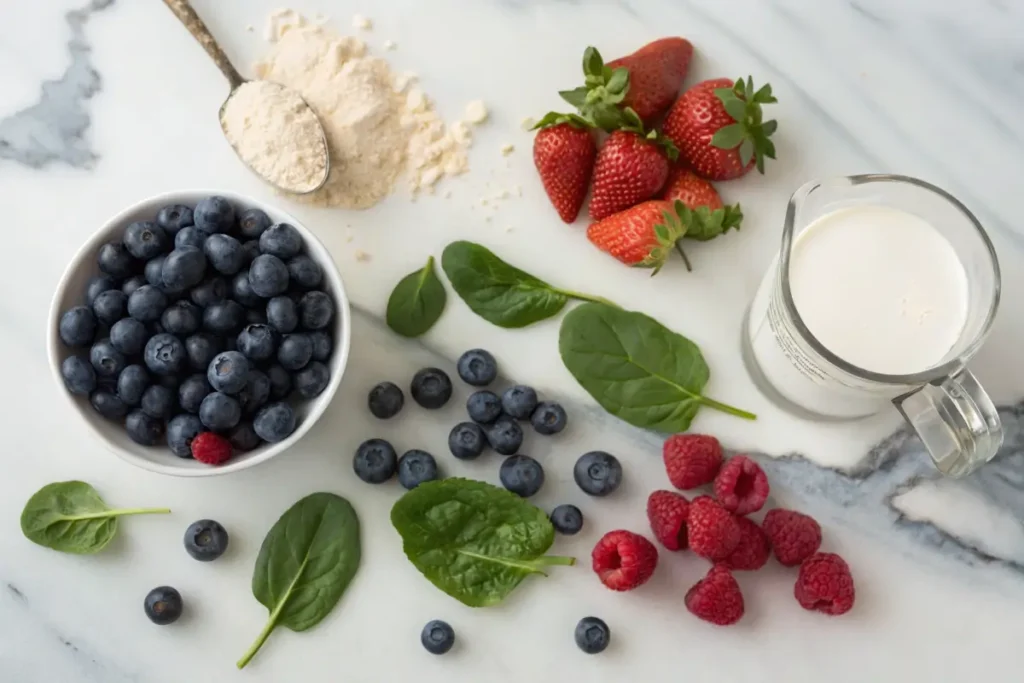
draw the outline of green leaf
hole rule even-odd
[[[704,396],[703,391],[709,379],[709,369],[699,348],[691,341],[673,332],[646,315],[596,304],[585,304],[566,314],[560,329],[559,348],[563,363],[584,389],[608,412],[633,425],[668,433],[686,432],[700,407],[706,406],[748,419],[754,419],[754,415]]]
[[[79,481],[67,481],[48,484],[38,491],[26,503],[20,518],[21,529],[26,538],[39,545],[63,552],[78,554],[92,554],[103,550],[116,535],[119,517],[143,514],[169,514],[169,509],[157,508],[109,509],[92,485]]]
[[[252,580],[252,591],[257,600],[270,611],[270,618],[254,643],[236,665],[242,669],[253,657],[276,627],[283,626],[298,632],[312,628],[328,615],[338,602],[357,571],[361,555],[359,519],[348,501],[333,493],[313,493],[300,500],[285,512],[269,531],[260,549]]]
[[[735,97],[723,99],[723,105],[726,111],[735,121],[740,122],[745,120],[747,112],[747,104],[743,101]]]
[[[432,583],[444,592],[468,606],[481,607],[497,604],[508,595],[530,574],[542,574],[549,565],[574,565],[574,557],[543,556],[553,543],[554,531],[546,513],[507,490],[486,483],[458,478],[450,478],[421,484],[402,496],[391,509],[391,522],[403,540],[403,550],[415,567]]]
[[[590,46],[585,49],[583,60],[583,71],[586,76],[595,77],[599,78],[601,83],[604,83],[603,72],[604,65],[602,57],[596,48]]]
[[[629,81],[629,70],[624,67],[620,67],[613,70],[612,74],[607,83],[607,88],[611,93],[624,94],[628,91]]]
[[[391,293],[386,309],[386,322],[393,331],[404,337],[417,337],[428,331],[437,321],[443,312],[446,302],[446,292],[442,283],[435,273],[433,256],[431,256],[424,267],[402,278]]]
[[[745,138],[740,145],[739,150],[739,156],[741,165],[745,167],[750,161],[753,158],[755,149],[754,142],[749,138]]]
[[[764,84],[754,95],[752,99],[755,102],[763,104],[768,104],[777,102],[777,100],[772,93],[772,88],[770,84]]]
[[[597,103],[588,106],[585,112],[594,122],[598,128],[610,132],[625,127],[623,110],[615,106],[602,103]]]
[[[776,131],[777,127],[777,121],[773,119],[765,122],[761,126],[761,130],[762,134],[766,137],[770,136]]]
[[[571,90],[559,91],[560,97],[572,106],[578,109],[582,107],[587,102],[588,89],[582,86]]]
[[[718,130],[713,136],[711,140],[711,145],[723,149],[732,149],[739,145],[744,139],[745,131],[742,124],[736,123],[724,127]]]

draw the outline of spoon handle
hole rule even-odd
[[[191,5],[188,0],[164,0],[165,3],[191,34],[202,46],[230,83],[232,90],[242,84],[245,80],[231,63],[219,44]]]

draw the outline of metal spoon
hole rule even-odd
[[[313,110],[301,97],[297,92],[282,85],[263,81],[282,90],[280,92],[306,108],[297,112],[296,118],[306,117],[307,111],[319,129],[319,143],[316,150],[310,150],[314,158],[322,156],[323,162],[323,174],[313,186],[289,187],[280,185],[258,171],[236,146],[232,143],[225,127],[223,114],[228,104],[241,86],[249,82],[239,74],[213,36],[187,0],[163,0],[190,33],[201,45],[230,83],[231,91],[220,109],[218,117],[226,137],[241,161],[251,170],[265,181],[281,190],[296,194],[307,194],[315,191],[324,185],[328,177],[330,169],[330,160],[326,137],[321,123]]]

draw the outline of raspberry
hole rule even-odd
[[[658,541],[666,548],[673,551],[687,548],[687,528],[686,524],[689,508],[689,503],[685,497],[673,492],[661,490],[650,493],[647,504],[647,513],[653,533]]]
[[[721,565],[713,566],[704,578],[688,590],[685,597],[686,608],[694,615],[705,621],[722,626],[734,624],[741,618],[744,612],[743,597],[738,584],[727,568]]]
[[[191,452],[194,459],[200,462],[211,465],[218,465],[227,461],[232,456],[232,447],[228,440],[212,432],[201,432],[191,442]]]
[[[606,587],[618,591],[626,591],[631,590],[643,584],[652,576],[657,564],[658,555],[656,547],[643,536],[624,530],[617,530],[606,533],[598,542],[592,552],[592,568]]]
[[[721,445],[715,437],[696,434],[677,434],[668,438],[663,447],[663,458],[669,479],[676,488],[683,490],[693,489],[713,481],[722,464],[723,456]]]
[[[768,537],[777,559],[783,566],[797,566],[820,548],[822,538],[820,525],[812,518],[799,512],[778,508],[768,511],[762,523],[762,528]]]
[[[735,517],[708,496],[699,496],[690,503],[687,524],[689,546],[695,553],[712,561],[724,560],[737,548],[741,538],[741,531]]]
[[[841,615],[850,610],[854,604],[855,592],[853,579],[848,565],[840,556],[832,553],[815,553],[801,564],[797,581],[794,588],[794,594],[801,606],[808,610],[818,611],[831,615]]]
[[[737,456],[732,458],[723,466],[715,479],[714,486],[715,496],[724,508],[738,515],[744,515],[760,510],[767,499],[769,492],[768,479],[762,470],[755,462],[744,456]]]
[[[768,539],[764,531],[753,521],[745,517],[736,517],[740,530],[740,540],[735,550],[723,561],[724,565],[733,570],[745,570],[752,571],[760,569],[766,564],[770,554],[770,548]]]

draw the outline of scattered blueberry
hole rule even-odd
[[[148,282],[143,275],[136,275],[127,279],[122,283],[121,290],[126,296],[130,297],[132,293]]]
[[[86,286],[86,303],[91,307],[100,293],[117,288],[117,283],[112,277],[105,275],[96,275],[89,280]]]
[[[251,421],[243,420],[231,430],[228,435],[228,439],[235,451],[240,452],[245,452],[253,450],[258,447],[262,441],[255,431]]]
[[[278,223],[264,230],[259,238],[260,251],[264,254],[269,254],[284,260],[289,259],[299,254],[302,249],[302,238],[297,229],[286,223]]]
[[[126,229],[124,236],[124,247],[134,258],[145,261],[167,251],[170,245],[170,240],[164,230],[157,223],[150,221],[139,221],[131,223]]]
[[[215,390],[230,394],[237,394],[245,385],[250,366],[246,358],[240,353],[236,351],[225,351],[216,355],[208,367],[207,378],[210,384]]]
[[[461,379],[472,386],[486,386],[495,380],[497,376],[497,364],[493,355],[482,349],[473,349],[462,354],[457,363],[457,370]]]
[[[139,288],[128,298],[127,309],[130,316],[141,322],[152,322],[160,319],[168,303],[166,294],[156,287],[147,284]]]
[[[193,211],[194,223],[196,227],[210,234],[230,231],[235,222],[235,209],[231,202],[222,196],[211,196],[198,201]]]
[[[186,530],[184,537],[184,546],[189,555],[196,560],[206,562],[216,560],[226,551],[229,543],[229,537],[227,532],[221,524],[213,520],[205,519],[192,523]]]
[[[161,324],[166,332],[182,336],[191,335],[199,329],[201,320],[201,310],[190,301],[182,299],[175,302],[166,308],[160,318]]]
[[[311,289],[320,285],[322,280],[322,270],[319,264],[309,256],[304,254],[300,254],[287,261],[287,265],[291,282],[295,283],[302,288]]]
[[[292,379],[289,372],[279,365],[274,364],[267,368],[266,373],[270,381],[271,388],[270,395],[271,399],[276,400],[280,400],[285,398],[291,393],[292,387]]]
[[[333,343],[330,334],[324,331],[320,330],[308,334],[313,347],[312,360],[322,362],[328,360],[331,354],[333,347]]]
[[[101,377],[117,377],[126,365],[125,356],[112,345],[109,339],[105,338],[94,343],[90,350],[90,361],[97,375]]]
[[[247,307],[254,307],[260,305],[263,299],[254,292],[250,282],[248,270],[242,270],[234,276],[231,281],[231,297],[240,304]]]
[[[259,244],[258,239],[252,239],[243,243],[242,244],[242,259],[243,267],[247,268],[256,257],[260,255]]]
[[[97,258],[98,266],[102,272],[116,279],[122,279],[134,274],[138,267],[138,263],[121,242],[110,242],[101,246]]]
[[[241,407],[237,399],[220,392],[212,392],[202,399],[198,414],[201,421],[208,429],[216,431],[225,431],[237,425],[241,418]]]
[[[244,326],[245,310],[238,302],[229,299],[208,306],[203,312],[202,326],[204,330],[220,335],[234,335]]]
[[[506,390],[502,395],[502,406],[503,412],[512,417],[521,420],[529,419],[538,404],[538,400],[536,392],[533,388],[521,385],[516,385]]]
[[[330,372],[326,365],[318,361],[310,361],[305,367],[294,374],[294,387],[299,396],[305,399],[311,399],[320,395],[326,388],[330,380]]]
[[[183,227],[175,236],[174,241],[175,250],[185,247],[194,247],[201,250],[209,235],[208,233],[193,226]]]
[[[167,255],[161,254],[147,261],[143,271],[146,282],[151,285],[163,289],[164,285],[162,277],[162,268]]]
[[[69,356],[62,361],[61,372],[64,383],[70,393],[78,395],[87,395],[94,391],[97,385],[97,379],[95,371],[91,364],[81,356]]]
[[[271,392],[271,382],[267,375],[260,370],[250,369],[247,375],[245,387],[236,395],[243,414],[248,416],[254,414],[269,400]]]
[[[397,453],[390,443],[383,439],[375,438],[363,442],[357,449],[353,462],[353,468],[358,477],[365,482],[373,484],[383,483],[393,477],[397,468]]]
[[[127,407],[119,397],[114,393],[110,391],[100,389],[93,392],[90,396],[90,402],[92,406],[99,414],[105,418],[113,420],[119,420],[125,416],[128,411]]]
[[[513,419],[507,416],[501,416],[492,424],[485,428],[485,433],[491,448],[503,455],[514,455],[523,443],[523,431],[519,424]]]
[[[165,420],[171,417],[178,406],[177,394],[173,389],[160,385],[154,385],[147,388],[142,395],[140,408],[144,413],[154,418]]]
[[[154,624],[161,625],[171,624],[181,616],[183,608],[183,603],[180,593],[174,588],[167,586],[163,586],[152,589],[146,596],[144,602],[144,610],[147,616]]]
[[[427,623],[424,627],[421,633],[421,642],[425,649],[429,652],[436,655],[441,655],[450,651],[455,641],[455,635],[454,631],[450,625],[443,621],[438,620],[434,620]]]
[[[161,276],[164,286],[173,291],[183,291],[201,283],[206,270],[206,259],[201,250],[193,246],[184,246],[176,248],[168,254],[162,265]]]
[[[190,207],[178,204],[165,206],[159,210],[156,219],[157,224],[161,227],[168,233],[175,234],[183,228],[193,225],[193,212]]]
[[[388,419],[398,414],[404,405],[404,395],[400,388],[392,382],[381,382],[372,388],[368,396],[368,406],[371,413],[379,419]]]
[[[487,390],[482,390],[473,393],[467,400],[467,413],[472,420],[480,424],[491,424],[500,416],[502,411],[500,398],[492,392]]]
[[[453,427],[448,438],[449,449],[455,458],[466,460],[477,458],[483,451],[486,444],[486,438],[480,426],[471,422],[463,422]]]
[[[205,376],[197,373],[186,378],[178,387],[178,402],[182,409],[190,413],[198,413],[201,406],[202,402],[213,390]]]
[[[306,334],[287,334],[282,339],[277,351],[277,359],[281,366],[288,370],[297,370],[305,366],[310,360],[312,356],[312,342]]]
[[[159,375],[168,375],[178,373],[184,368],[187,358],[186,350],[182,341],[175,336],[166,332],[154,335],[147,341],[143,354],[144,362],[149,370]]]
[[[82,347],[90,345],[94,340],[97,324],[97,320],[92,310],[86,306],[75,306],[64,313],[61,317],[58,328],[60,338],[66,345],[74,347]]]
[[[255,432],[261,439],[269,443],[275,443],[283,440],[294,432],[296,425],[296,419],[293,409],[287,403],[279,402],[265,406],[258,412],[253,422]]]
[[[117,394],[127,406],[140,406],[143,393],[151,385],[151,379],[145,368],[141,365],[134,364],[125,367],[118,377],[117,382]]]
[[[289,276],[287,268],[283,261],[275,256],[263,253],[252,261],[248,273],[248,279],[253,293],[264,298],[274,297],[285,292],[288,288]]]
[[[416,403],[427,409],[438,409],[444,406],[450,399],[453,389],[450,378],[444,371],[437,368],[425,368],[415,374],[411,383],[411,394]]]
[[[266,308],[266,312],[268,323],[278,332],[284,334],[294,331],[298,324],[298,308],[294,301],[289,297],[285,296],[277,296],[270,299],[267,303]]]
[[[610,630],[604,621],[596,617],[585,617],[579,621],[575,629],[574,636],[576,643],[581,650],[588,654],[598,654],[608,647],[610,640]]]
[[[439,477],[436,461],[430,453],[416,449],[408,451],[398,459],[398,476],[399,482],[405,489],[410,490],[427,481],[435,480]]]
[[[164,434],[164,422],[160,419],[155,418],[140,410],[135,410],[127,414],[125,421],[125,426],[128,436],[136,443],[146,446],[157,446]]]
[[[115,289],[111,289],[102,292],[98,294],[93,303],[93,312],[98,321],[107,325],[111,325],[121,319],[125,315],[128,298],[121,290]]]
[[[244,257],[241,243],[233,237],[223,234],[214,234],[207,239],[203,246],[204,253],[210,265],[218,272],[229,275],[235,274],[242,268]]]
[[[570,504],[563,504],[554,508],[550,516],[550,520],[555,530],[562,534],[569,535],[573,535],[577,533],[582,529],[583,521],[582,513],[578,507]]]
[[[229,294],[229,285],[227,281],[224,277],[218,275],[208,278],[190,291],[190,297],[193,303],[202,308],[205,308],[211,305],[225,300]]]
[[[258,239],[263,232],[270,226],[272,222],[265,212],[256,208],[245,210],[238,219],[239,232],[244,237],[251,240]]]
[[[603,451],[594,451],[583,454],[577,461],[574,467],[574,478],[578,486],[586,493],[593,496],[605,496],[616,490],[621,483],[622,475],[622,467],[617,458]]]
[[[203,425],[197,415],[186,413],[182,413],[172,418],[167,424],[166,430],[168,446],[175,455],[184,458],[191,458],[191,443],[195,436],[204,431]]]
[[[199,333],[187,337],[184,342],[190,367],[198,371],[205,371],[216,354],[223,350],[222,344],[218,338],[206,333]]]
[[[544,471],[539,462],[529,456],[523,455],[514,455],[503,460],[499,470],[499,477],[502,484],[505,488],[521,497],[530,497],[537,493],[544,483]]]
[[[334,314],[334,303],[330,296],[321,291],[310,291],[303,295],[298,304],[300,323],[305,330],[318,330],[327,327],[333,318]]]
[[[257,361],[267,360],[273,357],[276,351],[277,341],[274,331],[268,325],[258,324],[252,324],[245,327],[239,334],[237,338],[238,350],[249,359]]]
[[[533,412],[530,418],[533,426],[536,432],[543,435],[552,435],[560,432],[566,427],[567,421],[567,414],[560,404],[553,402],[545,402],[538,403],[537,407]]]

